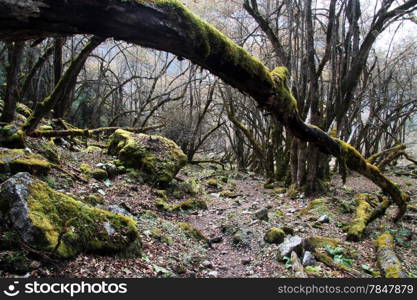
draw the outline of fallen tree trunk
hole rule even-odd
[[[367,225],[378,217],[383,215],[390,204],[389,198],[384,197],[380,203],[377,197],[369,194],[359,194],[355,196],[355,201],[357,206],[354,218],[350,226],[348,231],[347,240],[354,241],[359,241],[363,234],[365,230]]]
[[[356,149],[340,140],[331,137],[317,127],[305,124],[299,114],[296,101],[287,85],[288,71],[283,66],[271,71],[242,48],[238,46],[216,29],[197,17],[177,1],[155,0],[151,1],[117,0],[76,0],[68,1],[46,0],[22,0],[17,3],[9,0],[0,0],[0,39],[21,39],[48,36],[52,34],[93,34],[105,38],[109,37],[164,51],[168,51],[185,58],[207,69],[224,80],[228,84],[253,97],[261,108],[268,110],[277,121],[281,121],[289,132],[300,139],[315,145],[324,153],[334,155],[348,167],[370,179],[395,201],[399,208],[395,221],[405,213],[409,196],[403,192],[391,181],[382,174],[379,169],[369,163]],[[409,1],[400,7],[406,9],[415,5],[415,1]]]
[[[391,234],[387,232],[385,232],[378,237],[376,241],[376,245],[377,259],[379,265],[383,273],[386,278],[404,278],[406,277],[404,273],[401,269],[401,263],[395,253],[395,243],[393,238]]]
[[[104,133],[109,134],[119,129],[123,129],[123,130],[135,133],[143,133],[163,127],[165,125],[155,125],[141,128],[121,127],[106,127],[94,129],[79,129],[73,128],[75,129],[59,130],[36,130],[29,135],[32,137],[48,137],[46,138],[55,137],[76,137],[81,136],[90,137],[99,134]]]

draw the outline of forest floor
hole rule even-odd
[[[290,193],[278,186],[272,189],[265,189],[263,178],[251,173],[246,174],[223,170],[220,166],[206,164],[202,165],[189,165],[182,169],[170,186],[163,192],[143,183],[137,174],[126,173],[109,180],[100,181],[91,178],[87,184],[70,178],[55,169],[44,180],[55,189],[81,199],[93,193],[102,194],[104,202],[98,206],[105,208],[115,206],[128,212],[137,220],[143,244],[142,257],[130,258],[84,254],[73,259],[57,263],[42,264],[24,277],[182,277],[186,278],[227,277],[239,278],[248,277],[294,277],[290,262],[277,261],[278,246],[264,242],[265,232],[272,227],[289,227],[294,230],[294,234],[304,238],[315,236],[334,238],[340,240],[343,249],[342,262],[358,272],[364,277],[380,276],[376,260],[374,241],[378,234],[388,230],[395,236],[396,251],[408,276],[417,278],[417,212],[409,210],[400,222],[394,224],[391,220],[396,208],[392,206],[384,217],[369,224],[364,239],[358,242],[345,242],[347,227],[353,216],[354,195],[361,192],[379,193],[379,188],[365,178],[352,173],[344,186],[338,175],[334,175],[327,194],[319,196],[324,204],[307,211],[303,210],[315,197],[306,197],[301,193]],[[93,167],[97,164],[109,162],[116,159],[100,151],[84,152],[80,149],[73,151],[59,147],[62,168],[78,173],[80,164],[85,163]],[[417,204],[417,180],[408,167],[396,167],[388,172],[389,177],[410,193],[413,205]],[[172,212],[158,209],[155,204],[161,193],[167,195],[166,202],[172,205],[191,199],[205,201],[208,209]],[[319,261],[315,267],[309,268],[308,277],[353,277],[349,273],[329,267]],[[191,234],[183,228],[179,222],[188,223],[198,230],[201,234]],[[316,221],[321,215],[327,215],[331,222],[322,224]],[[267,218],[262,220],[257,217],[258,212],[267,212]],[[1,278],[15,275],[0,271]],[[191,188],[185,183],[195,179],[195,185]]]

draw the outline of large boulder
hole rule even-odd
[[[6,226],[8,230],[16,232],[22,241],[41,251],[52,253],[65,258],[74,256],[82,252],[89,252],[105,254],[133,251],[138,251],[140,247],[140,241],[135,221],[128,217],[93,207],[52,189],[45,183],[35,178],[28,173],[18,173],[0,185],[0,216],[4,220],[0,221]]]
[[[175,142],[164,137],[141,134],[136,134],[123,130],[119,129],[111,136],[108,151],[112,155],[117,155],[120,161],[127,167],[137,169],[143,172],[144,178],[149,183],[161,186],[165,185],[171,181],[181,168],[185,166],[187,160],[186,156]]]
[[[28,172],[32,174],[42,175],[46,175],[51,167],[51,164],[43,156],[27,151],[23,149],[14,149],[0,148],[0,177],[7,176],[15,174],[19,172]],[[1,177],[0,180],[1,183]]]

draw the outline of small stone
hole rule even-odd
[[[210,261],[206,260],[201,263],[201,264],[204,268],[208,268],[212,269],[213,267],[212,263]]]
[[[214,277],[218,277],[218,275],[219,275],[217,271],[212,271],[208,273],[209,276]]]
[[[303,258],[302,263],[304,267],[309,266],[313,266],[317,263],[315,258],[313,254],[309,251],[305,251]]]
[[[317,221],[318,223],[322,224],[329,223],[330,221],[330,219],[328,215],[322,215],[322,217],[321,215]]]
[[[242,264],[243,265],[249,265],[251,263],[251,259],[249,258],[244,258],[244,260],[243,258],[241,262]]]
[[[298,236],[293,236],[285,239],[283,243],[281,243],[278,247],[278,253],[277,255],[279,260],[282,260],[285,256],[289,256],[292,251],[296,252],[299,256],[300,255],[303,249],[304,239]]]
[[[268,215],[268,209],[264,208],[265,209],[262,209],[256,212],[255,215],[256,218],[262,220],[267,221],[269,220]]]

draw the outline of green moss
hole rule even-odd
[[[318,236],[312,236],[307,239],[309,245],[313,247],[314,249],[317,248],[324,248],[325,246],[329,246],[333,248],[335,248],[342,244],[342,242],[341,241],[334,238]]]
[[[368,221],[373,209],[368,200],[371,195],[365,194],[358,194],[355,198],[356,205],[357,205],[356,209],[355,216],[350,227],[348,231],[348,240],[359,240],[365,230]]]
[[[39,130],[42,131],[54,130],[54,128],[50,125],[41,125],[43,126],[39,126]]]
[[[81,152],[88,153],[100,152],[104,151],[99,147],[95,146],[88,146],[88,147],[82,150],[81,151]]]
[[[228,190],[224,190],[220,192],[220,196],[227,198],[236,198],[237,196],[237,195],[234,191]]]
[[[284,241],[285,233],[283,230],[275,227],[271,227],[266,233],[264,237],[265,242],[270,243],[279,244],[283,242]]]
[[[42,155],[50,161],[54,163],[58,163],[60,159],[60,156],[57,150],[53,139],[51,139],[47,142],[43,142],[38,145],[40,146],[39,153]]]
[[[103,180],[108,178],[109,177],[107,171],[103,169],[97,168],[91,168],[91,166],[87,164],[83,163],[84,164],[80,164],[80,169],[85,176],[87,178],[88,178],[92,177],[98,180]]]
[[[26,147],[25,142],[25,135],[23,131],[17,126],[14,124],[9,124],[4,126],[0,126],[0,146],[2,147],[13,148],[21,149],[19,148],[24,148]]]
[[[156,198],[155,201],[155,206],[160,210],[167,211],[171,211],[171,205],[165,201],[167,200],[163,198]]]
[[[394,238],[393,237],[389,232],[386,232],[378,236],[375,243],[376,247],[380,250],[389,249],[393,249],[395,246]]]
[[[118,156],[125,166],[139,170],[142,172],[146,181],[152,184],[163,186],[169,183],[178,172],[186,163],[186,156],[176,144],[172,141],[163,137],[157,136],[153,136],[142,134],[135,134],[119,129],[111,136],[108,150],[109,154]]]
[[[217,188],[219,187],[219,184],[216,178],[209,178],[207,181],[207,185],[210,187]]]
[[[325,214],[329,215],[333,215],[332,214],[328,207],[329,203],[329,199],[325,198],[318,198],[309,202],[307,206],[298,213],[302,216],[311,213],[313,213],[321,215]]]
[[[189,178],[184,181],[179,183],[178,185],[178,189],[179,189],[185,193],[191,195],[191,196],[195,196],[201,194],[203,190],[202,188],[197,182],[195,178]]]
[[[205,209],[207,209],[207,204],[204,200],[198,199],[190,199],[185,201],[184,201],[173,206],[171,210],[173,211],[186,210]]]
[[[45,175],[47,174],[51,167],[51,164],[42,156],[38,154],[31,153],[21,149],[10,149],[0,148],[0,173],[9,173],[14,174],[20,172],[28,172],[32,174]]]
[[[27,106],[24,104],[19,102],[16,106],[16,111],[17,113],[22,115],[27,118],[32,114],[32,109],[31,109]]]
[[[92,170],[91,171],[91,176],[96,179],[99,180],[103,180],[108,178],[108,174],[107,171],[102,169],[97,168]]]
[[[29,217],[32,222],[34,227],[38,229],[37,240],[38,245],[44,250],[50,251],[54,251],[62,257],[70,257],[80,252],[112,253],[122,251],[134,241],[139,239],[135,221],[133,219],[89,206],[66,195],[55,191],[50,188],[44,183],[40,181],[37,181],[30,185],[28,199]]]
[[[187,223],[182,222],[178,222],[176,223],[179,227],[185,234],[191,238],[201,241],[203,241],[207,242],[207,238],[198,230],[191,225]]]

